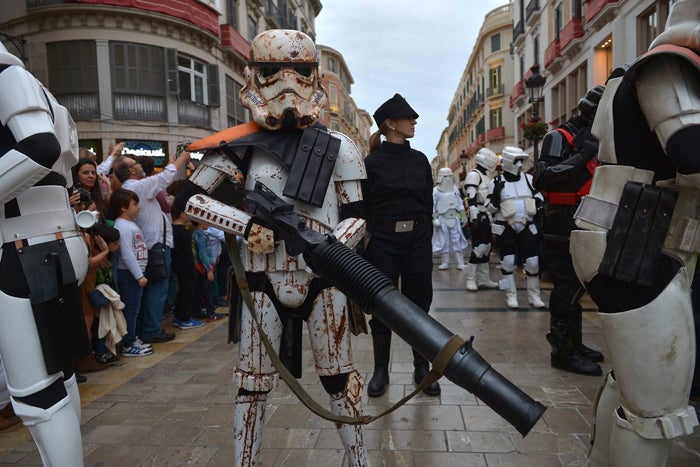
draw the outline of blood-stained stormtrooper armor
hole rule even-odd
[[[548,268],[553,286],[549,301],[550,330],[546,337],[552,347],[551,363],[553,367],[580,374],[598,376],[602,374],[602,369],[596,362],[602,362],[604,355],[582,344],[582,309],[580,301],[586,291],[576,276],[569,250],[570,232],[575,229],[574,216],[582,197],[589,193],[594,170],[599,164],[596,159],[599,142],[589,133],[604,87],[595,85],[578,102],[579,115],[570,118],[558,128],[550,131],[544,136],[534,183],[536,188],[544,195],[547,205],[542,227]]]
[[[472,242],[472,250],[467,267],[466,288],[471,291],[475,291],[479,288],[498,288],[498,283],[491,280],[489,273],[489,258],[492,246],[491,215],[486,206],[489,184],[498,164],[498,156],[491,150],[487,148],[481,148],[474,157],[476,168],[470,171],[465,178],[464,187],[469,213],[469,224]]]
[[[301,377],[301,336],[303,320],[307,323],[316,370],[326,391],[330,394],[332,413],[358,417],[361,413],[362,378],[352,365],[346,297],[322,278],[312,273],[301,255],[288,256],[284,241],[276,240],[272,231],[251,222],[248,215],[216,200],[239,170],[245,175],[245,187],[252,190],[259,181],[290,204],[312,230],[333,235],[352,249],[365,233],[365,221],[348,216],[346,206],[361,199],[360,180],[366,178],[362,158],[354,143],[343,134],[315,125],[326,97],[320,82],[315,45],[305,33],[289,30],[267,30],[252,41],[245,86],[241,92],[241,102],[251,110],[256,123],[245,124],[213,135],[190,146],[190,150],[205,150],[205,155],[183,192],[188,202],[186,212],[196,220],[214,225],[228,233],[246,238],[241,254],[258,316],[265,332],[294,376]],[[267,393],[278,385],[278,375],[268,355],[246,304],[241,303],[239,360],[233,376],[238,389],[234,418],[234,466],[254,465],[259,455]],[[368,465],[361,425],[337,424],[351,466]],[[223,225],[215,219],[230,219],[232,224]]]
[[[498,175],[490,182],[488,198],[489,208],[494,213],[493,233],[499,237],[498,243],[503,277],[500,283],[500,288],[505,291],[508,308],[518,308],[517,290],[513,273],[516,267],[515,260],[516,245],[526,273],[528,302],[534,308],[541,308],[545,306],[540,297],[539,272],[539,261],[537,245],[537,227],[533,221],[537,211],[536,199],[542,201],[542,196],[532,187],[532,175],[522,173],[522,166],[529,156],[523,150],[517,147],[506,146],[502,151],[501,162],[503,173]]]
[[[70,167],[77,162],[77,134],[71,116],[24,66],[0,43],[0,201],[1,205],[0,230],[3,241],[0,273],[0,352],[13,408],[31,433],[45,465],[83,465],[80,425],[80,400],[72,365],[79,358],[87,354],[90,350],[77,287],[87,272],[88,260],[87,248],[79,232],[66,188],[71,185]]]
[[[571,250],[577,275],[597,305],[614,372],[608,375],[599,395],[595,410],[595,428],[590,456],[592,465],[664,466],[673,439],[691,433],[698,422],[695,410],[688,403],[696,349],[690,291],[699,246],[695,228],[699,218],[700,161],[697,151],[700,143],[700,3],[694,0],[680,0],[672,6],[666,30],[655,39],[648,52],[626,67],[613,71],[599,105],[591,132],[600,140],[599,158],[605,165],[597,168],[589,196],[583,199],[575,222],[581,229],[571,233]]]
[[[467,223],[466,212],[459,191],[455,184],[452,171],[448,168],[441,168],[438,172],[436,185],[433,189],[433,224],[432,249],[434,254],[439,254],[441,259],[438,269],[444,270],[449,268],[449,254],[454,253],[456,261],[456,268],[460,270],[464,269],[464,261],[463,252],[467,245],[467,241],[462,230],[462,225]]]

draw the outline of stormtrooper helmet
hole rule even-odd
[[[649,48],[650,50],[661,45],[668,44],[689,48],[700,53],[700,3],[696,0],[677,0],[671,7],[665,29],[651,44]]]
[[[246,84],[240,92],[240,99],[243,105],[251,111],[253,119],[260,125],[268,129],[293,128],[304,129],[317,122],[327,98],[326,91],[321,85],[315,45],[309,36],[297,30],[280,30],[266,30],[256,36],[251,43],[249,64],[245,69]]]
[[[487,174],[493,172],[496,168],[499,162],[498,157],[495,152],[487,148],[481,148],[477,153],[474,158],[475,164],[480,167],[486,170]]]
[[[519,175],[522,169],[523,164],[529,158],[528,154],[518,147],[507,146],[503,148],[501,155],[501,163],[504,171],[514,175]]]
[[[9,52],[2,42],[0,40],[0,64],[7,65],[15,65],[20,66],[24,68],[24,63],[17,57]]]
[[[603,86],[597,85],[586,92],[586,93],[579,101],[577,106],[581,116],[589,122],[592,122],[594,118],[601,98],[605,89]]]
[[[437,186],[440,191],[447,192],[453,191],[454,187],[454,179],[452,170],[446,167],[444,168],[440,168],[437,175]]]

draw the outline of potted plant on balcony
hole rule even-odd
[[[542,139],[549,129],[549,126],[546,122],[538,120],[530,119],[525,123],[521,124],[521,129],[523,129],[523,135],[525,139],[532,141],[538,141]]]

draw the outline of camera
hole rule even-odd
[[[86,190],[80,183],[78,183],[74,186],[74,190],[78,191],[80,195],[80,201],[83,203],[91,203],[92,201],[92,196],[90,192],[91,191]]]

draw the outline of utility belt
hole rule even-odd
[[[383,231],[390,230],[397,233],[406,232],[411,232],[420,225],[424,225],[429,223],[427,216],[417,216],[415,217],[401,220],[397,220],[389,218],[382,218],[374,217],[369,219],[368,224],[370,230],[378,229]]]
[[[546,192],[546,199],[548,204],[561,205],[575,205],[579,203],[584,195],[580,192]]]
[[[687,186],[676,186],[674,182],[661,182],[651,186],[653,172],[625,166],[603,166],[597,169],[590,194],[583,199],[575,215],[577,226],[591,230],[608,231],[605,252],[598,271],[624,282],[649,286],[653,284],[656,270],[663,249],[680,251],[686,253],[700,253],[700,190]]]

